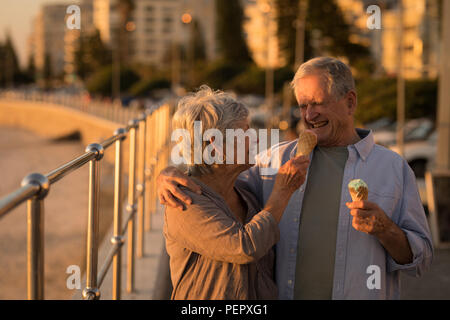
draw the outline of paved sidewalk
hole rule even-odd
[[[167,289],[168,268],[165,264],[164,255],[164,237],[162,232],[163,224],[163,208],[161,205],[155,214],[152,215],[152,229],[144,234],[144,257],[135,259],[135,290],[131,293],[127,293],[126,286],[127,262],[127,242],[125,242],[122,252],[122,283],[121,300],[137,300],[166,299],[164,291]],[[112,266],[111,266],[100,288],[101,296],[102,300],[112,300]],[[111,228],[100,248],[99,253],[99,261],[98,270],[99,272],[108,254],[111,247],[109,240],[112,234],[112,228]],[[81,286],[81,290],[77,290],[72,298],[76,300],[82,299],[81,294],[84,284],[84,280]],[[127,232],[126,237],[129,237]]]
[[[420,278],[413,278],[402,274],[401,281],[402,288],[401,293],[401,297],[404,301],[406,299],[429,300],[439,300],[443,299],[448,300],[450,299],[450,249],[436,249],[433,262],[431,268]]]

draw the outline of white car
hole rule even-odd
[[[435,131],[425,140],[414,140],[404,143],[404,157],[413,170],[417,178],[423,178],[426,170],[430,168],[434,165],[437,149],[437,131]],[[390,146],[390,149],[398,153],[399,153],[398,145]]]
[[[426,191],[424,177],[427,170],[431,169],[434,165],[435,160],[437,151],[437,131],[435,131],[425,140],[420,140],[408,142],[404,144],[404,157],[414,172],[420,195],[423,204],[426,205],[427,203]],[[399,154],[398,146],[396,145],[389,148]]]
[[[432,120],[425,118],[420,118],[416,119],[407,120],[405,124],[404,131],[404,139],[405,143],[410,141],[419,140],[425,140],[431,133],[434,127],[434,124]],[[396,144],[396,123],[392,123],[381,128],[377,128],[373,129],[374,138],[376,143],[384,146],[389,147]]]

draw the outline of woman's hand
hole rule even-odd
[[[182,185],[190,189],[194,192],[201,194],[201,188],[191,179],[185,174],[176,168],[169,166],[160,172],[157,178],[157,194],[161,204],[176,208],[183,210],[183,204],[191,204],[192,199],[184,193],[177,186]]]
[[[291,159],[282,166],[280,168],[277,174],[272,192],[264,208],[266,210],[270,212],[275,219],[279,222],[292,194],[305,182],[306,174],[309,164],[309,156],[298,156]]]
[[[278,192],[287,192],[291,194],[301,186],[304,182],[306,178],[306,174],[309,164],[309,156],[298,156],[291,159],[281,166],[277,174],[275,182],[273,191]]]

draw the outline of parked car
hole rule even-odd
[[[437,131],[435,131],[425,140],[419,140],[407,142],[404,145],[404,157],[413,171],[416,177],[416,180],[421,198],[424,205],[427,205],[427,200],[425,184],[425,172],[433,167],[437,151]],[[398,145],[390,146],[390,149],[398,153],[399,152]]]
[[[433,131],[434,127],[434,122],[427,118],[419,118],[415,119],[407,120],[405,124],[404,137],[404,142],[426,140],[430,135]],[[396,122],[387,124],[383,127],[375,128],[373,130],[375,142],[378,144],[388,147],[392,146],[396,144]]]
[[[404,157],[410,166],[413,170],[417,178],[424,178],[425,172],[426,170],[431,168],[434,164],[435,159],[437,150],[437,131],[435,131],[425,140],[414,140],[404,143]],[[400,148],[396,145],[390,147],[390,149],[398,153]]]

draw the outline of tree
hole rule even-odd
[[[194,63],[203,61],[206,59],[205,42],[202,30],[200,24],[199,24],[197,19],[193,19],[191,23],[192,24],[191,29],[191,34],[189,44],[190,47],[191,45],[193,57],[192,58]]]
[[[285,57],[288,64],[293,65],[295,61],[296,29],[295,29],[297,21],[298,9],[299,0],[275,0],[275,9],[277,13],[276,17],[277,21],[277,35],[279,44],[279,48],[283,53]]]
[[[20,70],[17,57],[13,43],[11,37],[9,33],[6,34],[6,39],[4,44],[0,44],[0,70],[2,70],[0,73],[0,86],[12,86],[17,82],[20,77]]]
[[[36,73],[36,68],[34,60],[34,56],[32,53],[28,58],[28,64],[25,72],[25,76],[28,82],[33,82],[35,81]]]
[[[52,64],[52,59],[50,53],[45,53],[44,58],[43,74],[44,86],[46,89],[50,88],[51,84],[51,81],[53,77]]]
[[[112,96],[112,77],[113,73],[111,65],[108,65],[95,72],[88,80],[86,84],[86,88],[91,94],[95,94],[105,96]],[[121,68],[120,73],[120,89],[122,93],[126,91],[140,80],[139,75],[131,69],[126,67],[127,68]]]
[[[243,20],[243,12],[239,0],[216,0],[217,29],[217,37],[222,57],[227,62],[247,63],[252,62],[243,34],[242,24]]]
[[[96,32],[91,35],[85,36],[80,36],[78,43],[78,47],[75,53],[75,73],[83,80],[87,79],[90,75],[104,66],[111,63],[111,53],[101,40],[100,34],[97,29]]]
[[[305,60],[312,58],[316,55],[321,54],[329,54],[337,56],[346,56],[349,60],[350,64],[371,68],[370,57],[370,52],[368,48],[362,45],[350,42],[350,27],[346,22],[342,12],[335,0],[302,0],[308,1],[306,17],[304,53]],[[290,65],[294,65],[296,38],[296,27],[299,5],[299,0],[276,0],[277,19],[280,48]],[[315,48],[315,39],[321,44],[321,48]],[[361,60],[367,61],[363,64]]]
[[[361,123],[367,123],[385,117],[393,121],[396,119],[397,93],[396,78],[381,78],[377,79],[367,78],[356,82],[358,97],[358,105],[355,116],[357,121]],[[416,80],[407,80],[405,83],[405,94],[406,116],[407,119],[427,117],[435,120],[437,107],[437,83],[436,79],[418,79]]]

